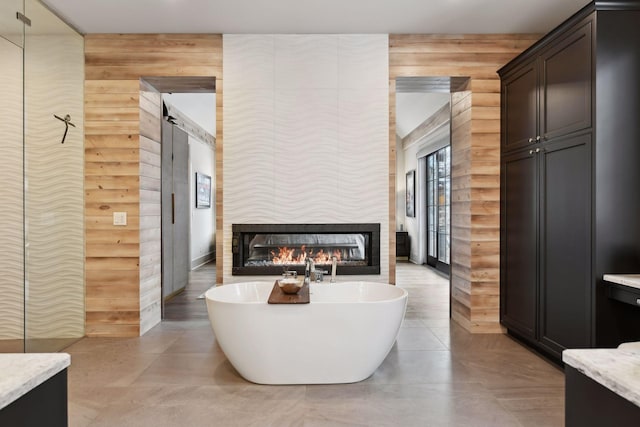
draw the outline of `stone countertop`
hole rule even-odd
[[[593,380],[636,405],[640,407],[640,343],[626,343],[615,349],[575,349],[565,350],[562,355],[563,362],[579,371]]]
[[[640,289],[640,274],[605,274],[602,279],[609,282],[623,285],[635,288]]]
[[[0,354],[0,409],[5,407],[36,387],[63,370],[70,365],[70,355],[65,353],[9,353],[7,354]]]

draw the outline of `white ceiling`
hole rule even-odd
[[[450,101],[450,93],[396,93],[396,134],[401,138],[403,138],[442,107]]]
[[[547,32],[586,4],[586,0],[296,0],[42,0],[53,10],[82,33],[246,33],[250,34],[267,33],[279,34],[346,33],[538,33]]]
[[[188,117],[210,134],[216,136],[216,116],[215,112],[216,104],[214,93],[173,93],[171,94],[163,94],[163,98],[177,109]]]
[[[41,0],[51,9],[82,33],[210,33],[233,34],[330,34],[353,33],[357,34],[386,33],[390,34],[427,33],[471,34],[476,33],[546,33],[589,2],[586,0],[266,0]],[[402,138],[445,103],[442,94],[397,94],[397,132]],[[174,105],[206,128],[212,122],[200,120],[200,116],[211,117],[210,111],[198,111],[192,107],[201,102],[210,103],[196,98],[185,102],[175,101]]]

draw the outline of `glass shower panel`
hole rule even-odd
[[[2,98],[0,106],[0,177],[1,182],[0,189],[0,352],[23,352],[24,310],[24,283],[23,260],[24,256],[23,215],[23,52],[22,48],[4,38],[0,38],[0,91]],[[7,4],[2,3],[0,14],[5,14]]]
[[[33,25],[25,28],[24,66],[25,84],[25,207],[25,290],[26,294],[25,321],[26,352],[58,351],[84,335],[84,291],[83,144],[83,101],[84,53],[83,38],[35,0],[26,0],[24,13],[32,19]]]
[[[0,36],[20,47],[23,47],[23,29],[24,25],[22,21],[17,18],[17,12],[24,13],[24,0],[2,0],[0,6]]]

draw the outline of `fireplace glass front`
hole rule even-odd
[[[234,262],[232,271],[233,275],[270,275],[279,274],[286,270],[294,270],[302,274],[306,259],[312,259],[318,269],[329,270],[334,256],[337,260],[337,274],[380,274],[380,261],[379,224],[233,224],[233,256]]]

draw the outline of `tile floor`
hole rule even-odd
[[[561,370],[504,335],[471,335],[448,319],[448,281],[425,267],[402,262],[398,267],[398,284],[409,291],[409,302],[405,320],[396,344],[382,365],[369,379],[356,384],[299,386],[264,386],[248,383],[236,373],[216,343],[206,315],[205,301],[195,298],[215,280],[215,266],[207,266],[193,272],[188,289],[165,306],[166,319],[142,337],[125,339],[85,338],[64,350],[71,354],[72,364],[69,370],[69,413],[71,426],[153,426],[423,426],[562,426],[564,421],[564,376]]]

